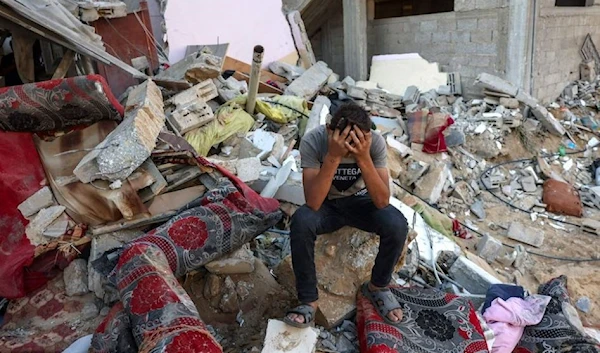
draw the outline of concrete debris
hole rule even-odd
[[[211,80],[206,80],[176,95],[165,103],[172,105],[167,110],[167,120],[179,134],[183,134],[207,124],[214,120],[214,115],[212,110],[206,102],[210,101],[218,96],[217,88]]]
[[[545,233],[543,230],[531,227],[529,227],[517,222],[513,222],[509,227],[507,235],[509,238],[538,248],[542,246],[544,241]]]
[[[280,76],[285,77],[288,81],[292,81],[300,77],[306,70],[303,68],[278,61],[276,61],[269,64],[269,69],[274,73]]]
[[[66,208],[63,206],[50,206],[52,207],[45,208],[39,211],[35,217],[27,226],[25,231],[27,237],[31,243],[35,246],[42,245],[48,243],[49,239],[43,236],[44,231],[57,219],[62,215]]]
[[[261,353],[312,353],[316,351],[316,347],[319,336],[319,331],[313,328],[309,328],[301,329],[292,327],[279,320],[269,320],[266,335],[264,342],[264,347]]]
[[[472,204],[471,204],[470,208],[471,212],[481,220],[484,220],[486,217],[486,212],[484,207],[484,203],[480,200],[477,200],[477,201]]]
[[[497,258],[502,255],[503,245],[500,241],[490,235],[486,234],[481,239],[477,245],[477,255],[484,259],[489,263],[492,263]]]
[[[582,312],[587,314],[591,312],[592,304],[592,303],[589,297],[582,297],[577,300],[576,305],[577,309]]]
[[[185,80],[193,84],[199,83],[208,79],[216,78],[220,76],[223,63],[223,59],[214,55],[201,52],[197,52],[189,55],[184,59],[174,64],[166,70],[155,76],[157,80]]]
[[[64,273],[65,291],[68,296],[76,296],[83,295],[89,292],[88,285],[88,278],[87,263],[85,259],[77,259],[73,261],[65,268]]]
[[[238,297],[237,290],[236,286],[231,277],[227,276],[225,280],[224,285],[222,291],[223,291],[223,295],[219,304],[219,307],[223,313],[237,313],[240,309],[239,299]]]
[[[306,99],[310,101],[327,82],[329,77],[333,72],[326,63],[319,61],[298,78],[289,85],[285,92],[286,95],[292,95]]]
[[[498,77],[487,73],[482,73],[476,78],[475,85],[488,89],[492,91],[503,93],[508,95],[514,97],[518,94],[518,87],[509,82]]]
[[[212,262],[206,265],[206,269],[211,273],[218,275],[226,275],[250,273],[254,272],[254,267],[255,259],[253,254],[248,247],[243,247],[221,259]]]
[[[558,136],[562,136],[565,135],[566,131],[565,129],[555,117],[544,107],[539,104],[531,108],[534,115],[549,132]]]
[[[318,95],[315,101],[308,120],[308,122],[305,130],[305,134],[321,125],[324,125],[327,117],[330,111],[331,101],[327,97]]]
[[[81,310],[81,319],[84,321],[92,320],[98,316],[100,312],[100,310],[98,307],[95,302],[89,302],[85,304]]]
[[[463,256],[460,256],[453,264],[449,271],[450,276],[472,294],[478,294],[485,295],[492,284],[498,284],[502,282],[496,278],[475,264],[475,263]]]
[[[415,183],[415,194],[430,203],[435,204],[440,199],[443,188],[446,181],[450,176],[450,172],[445,163],[437,163],[429,167],[429,172]]]
[[[42,209],[52,206],[54,203],[53,194],[49,187],[46,186],[39,190],[20,204],[17,208],[25,218],[30,217],[34,215]]]
[[[131,90],[127,103],[125,119],[95,149],[84,157],[74,170],[74,174],[84,183],[89,183],[94,180],[101,179],[113,181],[126,178],[148,158],[156,145],[156,141],[159,133],[164,126],[165,122],[164,106],[161,91],[151,79]]]
[[[58,238],[66,234],[69,225],[69,221],[67,220],[61,219],[57,219],[52,223],[43,231],[43,235],[47,237],[54,238]]]
[[[403,103],[406,105],[414,104],[418,104],[420,100],[420,93],[419,89],[415,86],[409,86],[406,90],[403,97]]]

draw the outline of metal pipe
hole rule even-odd
[[[253,59],[251,71],[248,92],[248,96],[246,106],[246,110],[249,114],[254,115],[256,104],[256,99],[258,92],[262,64],[264,53],[264,48],[259,45],[254,47]]]

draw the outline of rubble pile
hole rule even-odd
[[[413,231],[407,251],[399,263],[397,284],[438,287],[481,304],[490,285],[502,283],[492,266],[508,267],[513,278],[525,275],[528,252],[524,246],[541,248],[549,237],[533,225],[516,222],[498,225],[488,208],[502,202],[529,213],[532,222],[544,218],[554,229],[572,231],[572,217],[578,217],[578,228],[600,237],[600,224],[589,216],[600,209],[600,185],[595,184],[600,172],[596,115],[600,109],[600,81],[578,81],[567,87],[559,100],[547,108],[520,88],[490,74],[481,74],[475,83],[483,89],[483,98],[468,99],[459,95],[454,83],[458,75],[454,72],[446,85],[423,92],[416,86],[409,86],[403,95],[394,94],[370,82],[357,82],[349,76],[341,80],[323,61],[306,68],[275,62],[268,66],[273,72],[261,71],[257,97],[249,89],[250,73],[227,69],[226,60],[202,49],[129,91],[122,123],[112,126],[99,144],[69,152],[78,156],[71,175],[42,188],[19,206],[22,215],[31,220],[26,232],[31,243],[43,250],[74,239],[71,231],[81,219],[93,219],[86,237],[81,231],[76,241],[91,242],[90,258],[73,261],[65,270],[66,295],[82,295],[91,291],[109,307],[120,297],[94,263],[126,244],[196,203],[216,185],[217,166],[234,175],[263,196],[280,200],[288,218],[240,249],[231,249],[230,254],[207,264],[201,271],[188,275],[183,284],[218,341],[225,347],[235,347],[240,352],[258,352],[263,345],[270,346],[274,334],[287,328],[263,318],[281,317],[293,300],[294,281],[289,252],[288,222],[296,207],[305,204],[298,146],[305,133],[324,124],[340,105],[351,100],[369,112],[375,129],[387,139],[390,174],[397,204],[411,224]],[[346,228],[319,238],[316,247],[316,264],[319,275],[320,307],[317,317],[320,330],[306,333],[305,341],[324,352],[357,352],[357,330],[353,323],[356,291],[368,278],[378,250],[378,238]],[[57,185],[93,185],[99,198],[114,211],[100,220],[90,210],[61,206]],[[560,149],[538,149],[537,158],[509,161],[515,138],[527,140],[539,135],[557,138]],[[479,228],[476,223],[485,224],[521,244],[508,252],[499,238],[486,233],[476,244],[477,256],[456,245],[458,238],[468,239]],[[200,166],[190,162],[193,155],[207,159],[212,164]],[[256,98],[256,110],[246,111],[247,101]]]

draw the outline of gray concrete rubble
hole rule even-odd
[[[223,64],[222,58],[207,53],[197,52],[189,55],[184,59],[174,64],[166,70],[160,73],[156,77],[157,80],[184,80],[194,84],[210,79],[219,77]]]
[[[522,243],[536,247],[540,247],[543,245],[544,239],[545,234],[543,230],[538,229],[531,227],[526,226],[521,223],[513,222],[510,226],[508,230],[507,236],[511,239],[518,241]]]
[[[503,252],[503,245],[500,241],[495,238],[491,236],[486,234],[481,239],[477,245],[477,255],[481,257],[490,263],[494,262],[498,257],[503,255],[502,250]]]
[[[52,192],[49,187],[45,186],[24,201],[17,207],[21,213],[25,217],[30,217],[34,215],[42,209],[52,206],[54,204],[54,200]]]
[[[325,62],[318,62],[310,68],[296,80],[292,82],[285,91],[285,95],[294,95],[308,100],[312,99],[327,82],[329,77],[333,72]]]
[[[450,276],[472,294],[486,294],[489,287],[493,284],[498,284],[502,282],[490,274],[462,255],[453,264],[449,271]]]
[[[151,79],[131,90],[127,103],[125,119],[95,149],[84,157],[74,170],[74,174],[85,184],[97,179],[103,179],[112,181],[121,180],[127,177],[147,159],[156,145],[156,141],[159,133],[164,126],[165,122],[164,106],[161,91]]]
[[[212,262],[206,265],[206,269],[211,273],[218,275],[226,275],[250,273],[254,272],[254,266],[255,258],[251,251],[247,247],[243,247],[221,259]]]
[[[43,209],[38,212],[35,217],[27,226],[25,230],[26,236],[34,246],[41,245],[48,243],[50,239],[43,236],[44,231],[57,219],[63,214],[66,208],[63,206],[51,206]]]
[[[73,261],[65,268],[64,273],[65,291],[68,296],[76,296],[83,295],[89,292],[88,285],[88,278],[87,263],[85,259],[77,259]]]

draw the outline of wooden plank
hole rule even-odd
[[[156,215],[178,210],[189,203],[201,197],[206,191],[206,187],[202,185],[197,186],[159,195],[146,204],[151,215]]]
[[[266,93],[282,95],[284,94],[284,92],[274,87],[263,82],[259,82],[259,93]],[[238,71],[236,71],[233,76],[236,79],[240,81],[243,80],[249,83],[250,79],[251,78],[247,75]]]
[[[251,65],[230,57],[226,57],[224,61],[223,67],[223,71],[231,70],[242,73],[246,75],[249,75],[251,71]],[[287,79],[278,75],[277,75],[265,70],[261,70],[261,76],[260,81],[265,82],[271,80],[282,83],[288,83]]]
[[[52,79],[63,79],[66,75],[69,69],[73,63],[75,54],[72,50],[67,50],[64,54],[61,60],[52,77]]]
[[[96,236],[113,232],[117,231],[143,227],[146,226],[167,221],[179,213],[176,211],[172,211],[163,214],[155,215],[151,217],[138,218],[130,220],[122,220],[115,222],[91,228],[92,235]]]
[[[187,46],[185,57],[196,52],[203,50],[204,48],[208,48],[212,54],[223,59],[227,56],[227,54],[229,47],[229,43],[222,43],[224,44],[204,45],[193,45]]]

